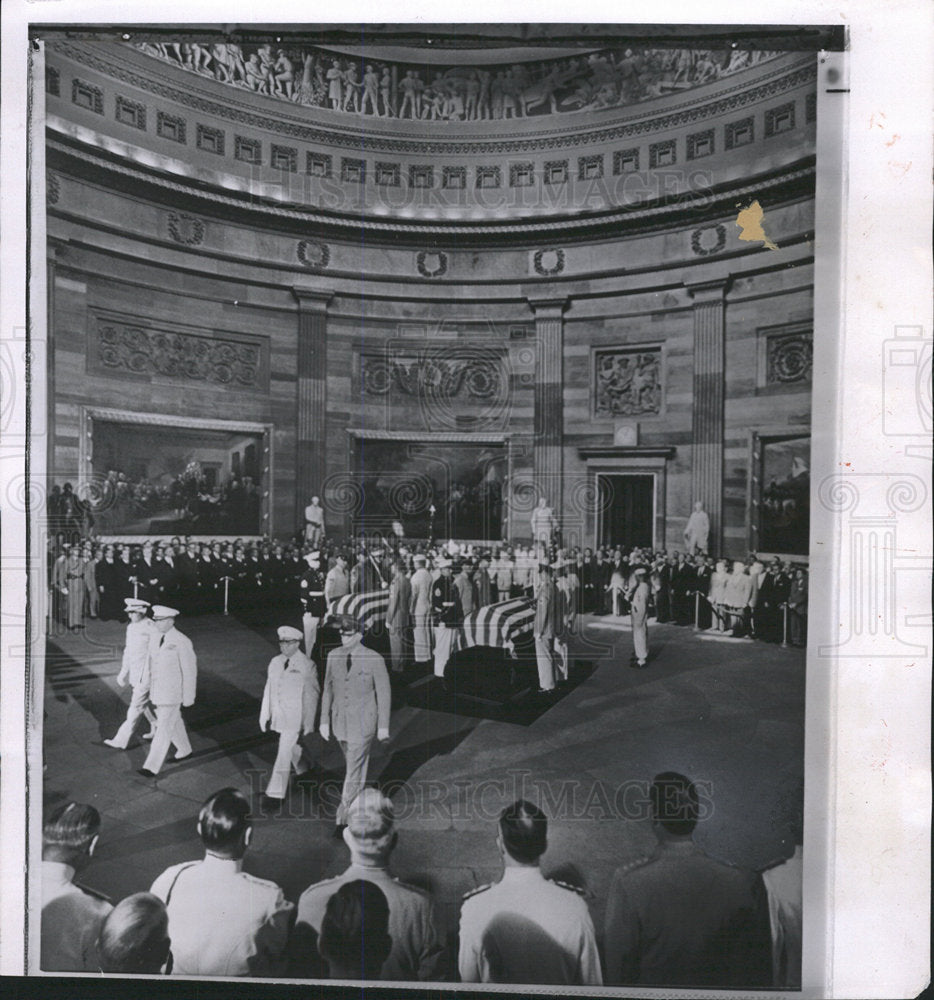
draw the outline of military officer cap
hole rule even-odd
[[[164,606],[158,605],[152,607],[153,619],[175,617],[179,614],[178,610]]]
[[[413,556],[413,562],[420,565],[426,565],[427,560],[425,555],[420,553]]]
[[[646,566],[637,566],[633,571],[634,575],[646,575],[647,571]]]
[[[320,562],[320,552],[317,550],[306,553],[304,557],[309,564],[316,562]]]
[[[448,568],[453,565],[452,560],[444,557],[439,557],[434,564],[438,568]]]
[[[280,626],[277,631],[279,641],[300,641],[303,637],[303,633],[293,627],[287,626]]]
[[[125,598],[124,602],[126,611],[136,611],[143,612],[151,606],[148,601],[134,598]]]

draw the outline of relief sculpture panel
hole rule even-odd
[[[661,413],[663,388],[662,353],[661,347],[651,347],[616,349],[594,352],[594,417],[648,416]]]

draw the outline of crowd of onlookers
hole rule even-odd
[[[430,571],[439,555],[453,560],[461,606],[465,612],[499,601],[536,595],[540,563],[553,563],[556,584],[565,591],[572,614],[626,615],[635,568],[645,567],[650,590],[649,615],[659,623],[696,626],[737,637],[751,637],[768,642],[807,645],[807,570],[775,557],[763,560],[754,554],[731,562],[700,554],[615,548],[546,550],[544,546],[497,544],[482,546],[451,542],[432,545],[389,536],[370,543],[362,540],[322,541],[320,549],[326,599],[387,588],[398,559],[410,575],[417,555],[426,555]],[[249,607],[299,607],[308,545],[297,540],[285,543],[268,540],[198,541],[186,535],[132,543],[103,543],[90,539],[71,541],[62,533],[50,540],[49,573],[53,619],[77,630],[87,618],[120,619],[127,596],[173,606],[188,614],[212,613]]]
[[[646,789],[646,817],[651,817],[656,846],[616,870],[608,887],[601,955],[585,887],[546,878],[540,863],[548,848],[548,819],[538,806],[522,798],[503,808],[494,834],[503,871],[497,880],[464,895],[456,938],[439,921],[431,893],[393,877],[390,860],[399,837],[391,801],[375,788],[365,788],[351,805],[343,838],[351,863],[341,875],[311,884],[294,903],[274,881],[255,877],[243,868],[254,837],[250,803],[240,791],[226,787],[207,798],[196,823],[205,854],[169,866],[145,891],[132,894],[116,905],[74,881],[94,853],[102,832],[100,815],[92,806],[71,802],[48,814],[43,833],[41,966],[43,970],[317,979],[472,982],[590,986],[609,984],[676,987],[793,987],[800,984],[801,930],[801,836],[790,816],[788,850],[763,873],[726,865],[699,849],[692,836],[710,806],[700,787],[681,774],[664,771]]]
[[[172,40],[154,38],[131,43],[144,52],[198,74],[282,100],[339,111],[390,118],[459,121],[502,119],[538,114],[612,107],[637,102],[719,79],[770,57],[775,53],[741,49],[647,48],[624,46],[558,60],[520,62],[501,66],[405,66],[376,60],[352,59],[319,49],[272,46],[270,42],[242,45],[234,41]]]

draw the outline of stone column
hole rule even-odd
[[[314,494],[324,500],[323,490],[326,475],[327,427],[327,309],[334,292],[294,287],[293,292],[298,302],[298,319],[296,413],[297,439],[295,497],[297,526],[304,526],[304,509]]]
[[[562,473],[563,469],[563,315],[568,305],[568,298],[528,300],[535,315],[537,350],[537,369],[535,383],[535,396],[533,462],[536,489],[539,495],[543,495],[558,517],[560,526],[563,509]]]
[[[720,555],[723,549],[723,476],[725,369],[725,341],[724,298],[730,278],[686,285],[694,300],[694,352],[692,462],[692,504],[684,517],[688,517],[695,501],[701,501],[710,519],[709,549]]]

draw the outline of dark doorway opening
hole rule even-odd
[[[653,545],[654,494],[654,477],[650,475],[599,475],[598,479],[600,494],[600,508],[602,512],[598,544],[622,548],[627,551],[635,547],[650,549]]]

